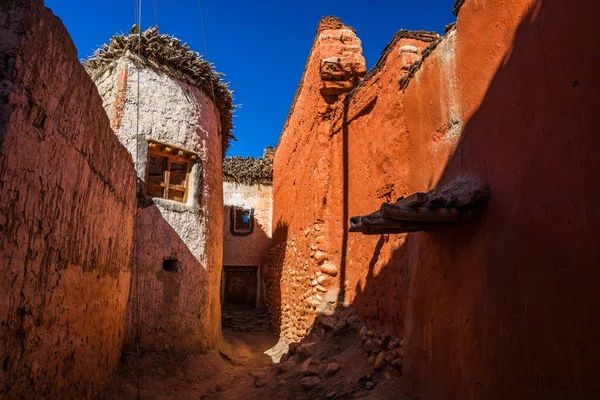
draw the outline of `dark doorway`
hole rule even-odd
[[[223,304],[225,308],[246,309],[252,309],[256,308],[258,287],[258,267],[248,267],[224,266],[223,293]]]

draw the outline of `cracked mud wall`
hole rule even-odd
[[[95,87],[77,59],[77,52],[64,26],[40,1],[4,1],[0,6],[0,100],[0,291],[2,295],[0,311],[0,398],[98,398],[117,365],[124,337],[124,322],[130,283],[130,269],[135,201],[135,174],[130,156],[114,135]]]
[[[160,352],[200,352],[215,345],[221,334],[220,321],[220,277],[222,267],[223,225],[221,137],[219,131],[219,115],[211,100],[200,90],[140,63],[134,55],[126,55],[106,69],[93,75],[114,127],[118,127],[117,135],[129,151],[137,166],[138,178],[144,183],[149,139],[155,140],[198,153],[191,170],[188,200],[184,203],[142,195],[136,228],[136,253],[139,282],[133,281],[134,289],[139,288],[139,300],[132,291],[128,316],[127,345],[134,346],[135,330],[139,323],[142,349]],[[178,263],[177,271],[165,271],[162,266],[165,259],[176,259]],[[139,129],[137,121],[138,88],[138,72],[139,76]],[[134,314],[138,306],[140,311],[139,321]]]

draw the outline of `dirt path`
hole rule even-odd
[[[280,363],[273,363],[271,356],[281,355],[288,347],[277,343],[277,338],[270,332],[234,332],[224,329],[224,339],[218,349],[202,354],[177,357],[164,354],[144,355],[139,361],[139,374],[140,398],[152,400],[167,399],[280,400],[347,399],[398,400],[405,399],[398,371],[390,366],[376,370],[366,358],[358,332],[362,323],[352,322],[350,315],[340,315],[334,320],[336,328],[317,326],[306,339],[291,347]],[[138,399],[136,358],[127,357],[105,393],[105,400]]]
[[[271,369],[272,359],[263,353],[276,344],[277,338],[270,332],[261,332],[245,333],[224,331],[224,339],[219,349],[202,354],[179,357],[163,354],[146,354],[139,359],[139,382],[141,399],[155,400],[164,399],[237,399],[240,394],[245,398],[249,391],[256,390],[254,374],[267,374]],[[108,400],[138,399],[137,382],[137,368],[135,356],[127,356],[117,375],[113,379],[103,397]]]

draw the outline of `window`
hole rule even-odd
[[[165,144],[153,141],[148,141],[148,157],[146,173],[146,182],[145,189],[147,195],[181,202],[187,202],[189,186],[189,177],[193,161],[196,157],[195,153],[187,151]]]
[[[167,271],[168,272],[177,272],[179,268],[179,263],[177,259],[173,258],[166,258],[168,259],[164,259],[162,264],[163,270]]]
[[[252,233],[253,229],[253,209],[246,209],[239,207],[232,207],[230,216],[231,222],[230,230],[232,234],[239,236],[244,236]]]

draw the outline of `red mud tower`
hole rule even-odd
[[[339,235],[331,234],[340,228],[334,224],[327,199],[335,195],[335,182],[331,182],[331,164],[336,165],[335,155],[329,151],[332,111],[338,96],[351,90],[366,72],[361,43],[352,29],[344,25],[337,18],[329,17],[322,19],[291,111],[283,133],[274,163],[274,168],[279,174],[279,183],[274,186],[274,207],[278,210],[273,213],[273,236],[276,243],[271,252],[271,263],[277,267],[269,270],[267,286],[267,299],[274,326],[280,326],[283,338],[296,341],[305,335],[312,324],[316,311],[333,310],[338,298]],[[293,153],[295,144],[303,141],[311,145],[298,147],[299,153]]]
[[[38,0],[5,1],[0,4],[0,147],[0,335],[0,398],[98,398],[117,365],[124,335],[124,323],[129,287],[136,180],[130,156],[113,134],[95,86],[78,61],[76,49],[61,22]]]

